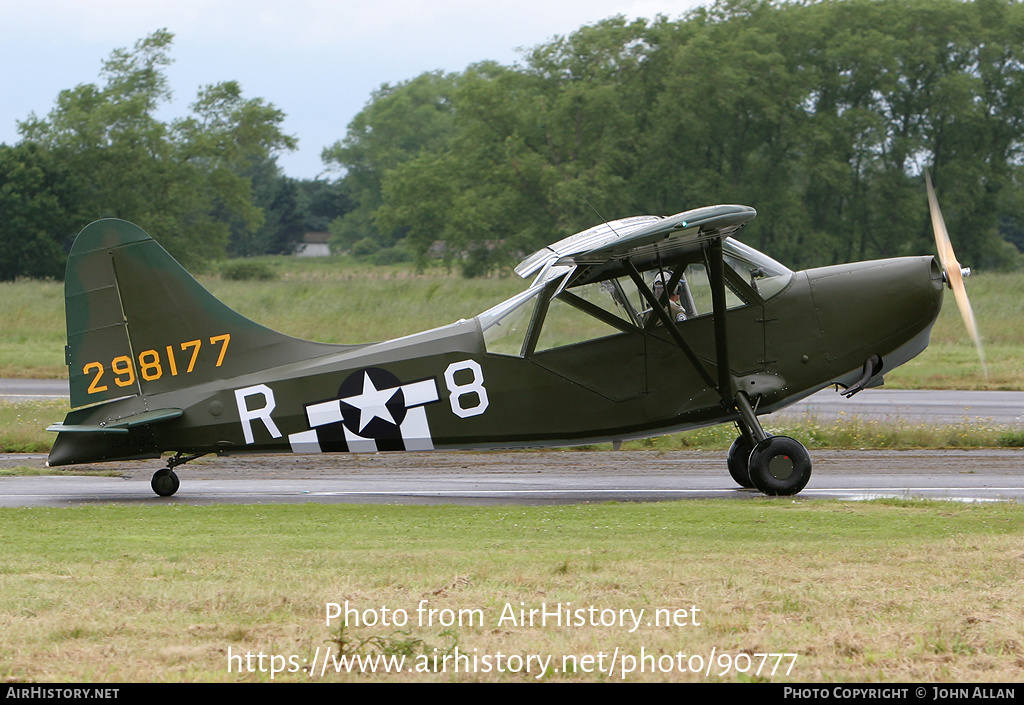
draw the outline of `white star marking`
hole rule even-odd
[[[360,410],[360,421],[359,432],[361,433],[374,418],[380,418],[391,424],[396,425],[395,419],[385,405],[398,391],[398,387],[382,390],[376,389],[368,374],[364,372],[364,382],[362,394],[340,400]]]

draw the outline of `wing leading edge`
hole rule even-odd
[[[536,252],[521,262],[514,270],[524,279],[538,272],[543,275],[554,267],[575,267],[581,265],[599,265],[635,256],[655,255],[666,240],[673,238],[673,246],[690,244],[699,240],[725,238],[756,216],[756,209],[741,205],[717,205],[690,210],[670,216],[637,216],[604,223],[566,238]]]

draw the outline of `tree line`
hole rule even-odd
[[[354,208],[331,226],[336,247],[404,247],[422,259],[444,253],[470,274],[482,273],[600,221],[640,213],[669,214],[712,203],[740,203],[754,206],[760,214],[743,232],[744,240],[794,267],[933,251],[923,179],[926,168],[934,180],[961,261],[984,269],[1022,266],[1024,192],[1020,187],[1024,116],[1024,6],[1010,0],[844,0],[792,2],[724,0],[675,20],[606,20],[532,49],[513,67],[484,61],[459,73],[429,72],[401,84],[382,87],[350,125],[346,137],[324,151],[324,161],[338,170]]]
[[[166,75],[173,35],[162,29],[138,41],[132,49],[116,49],[103,64],[98,84],[84,84],[60,93],[52,110],[44,117],[32,115],[18,125],[22,140],[12,146],[0,144],[0,280],[28,277],[62,277],[67,250],[80,228],[101,217],[130,219],[151,234],[182,263],[195,268],[225,256],[292,252],[306,230],[326,230],[330,221],[351,207],[338,184],[321,181],[301,181],[285,177],[276,163],[276,156],[295,147],[296,139],[280,130],[285,114],[260,98],[245,98],[238,83],[231,81],[201,87],[187,117],[164,122],[156,113],[171,97]]]
[[[600,222],[640,213],[669,214],[712,203],[753,205],[760,214],[743,232],[743,239],[794,268],[933,251],[922,175],[931,172],[961,262],[980,268],[1016,268],[1024,262],[1024,192],[1020,185],[1024,119],[1024,6],[1012,0],[721,0],[674,20],[611,18],[525,51],[513,66],[485,61],[455,73],[431,72],[377,90],[340,139],[321,155],[335,180],[289,180],[274,159],[296,142],[280,128],[285,114],[264,100],[244,97],[235,81],[203,87],[187,117],[164,123],[154,115],[170,96],[164,73],[173,36],[163,30],[113,54],[103,65],[100,82],[62,91],[49,115],[20,122],[21,142],[0,147],[0,277],[60,277],[69,242],[80,228],[97,217],[116,216],[138,223],[188,266],[223,257],[291,251],[304,230],[331,228],[333,249],[382,260],[444,258],[468,275],[485,274],[553,241]]]

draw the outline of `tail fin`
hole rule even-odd
[[[129,396],[155,394],[336,352],[341,346],[299,340],[265,328],[236,313],[209,293],[142,229],[123,220],[108,219],[92,223],[78,235],[68,258],[65,282],[67,336],[66,361],[69,367],[71,407],[75,408]]]

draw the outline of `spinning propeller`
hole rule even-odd
[[[956,258],[928,172],[925,173],[929,206],[938,255],[947,283],[954,294],[960,313],[968,332],[978,351],[984,377],[988,378],[987,367],[975,317],[965,289],[964,278],[972,273],[969,268],[962,268]]]

